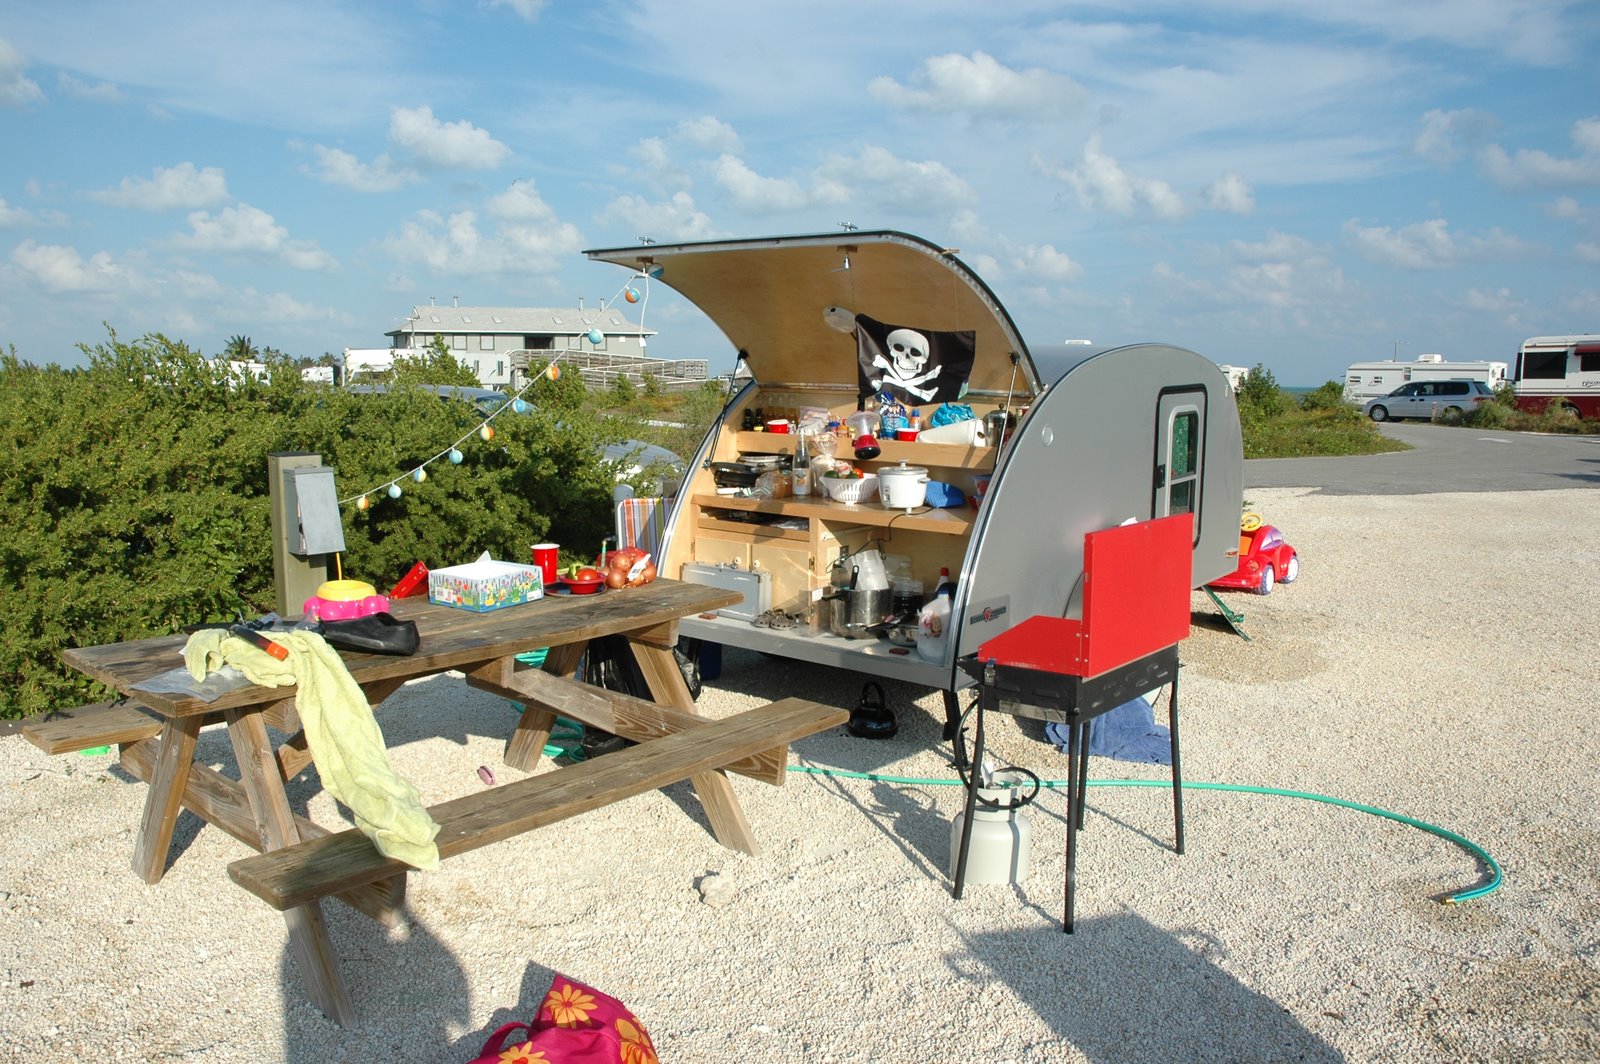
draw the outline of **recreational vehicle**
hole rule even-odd
[[[1583,418],[1600,418],[1600,334],[1532,337],[1524,341],[1518,353],[1513,381],[1517,408],[1538,413],[1554,402]]]
[[[657,553],[662,575],[744,589],[744,607],[681,622],[687,636],[943,689],[950,710],[954,691],[971,683],[956,661],[1013,624],[1034,615],[1074,616],[1080,605],[1085,533],[1184,511],[1194,515],[1190,570],[1195,588],[1235,569],[1242,494],[1242,446],[1236,401],[1218,364],[1186,349],[1155,343],[1106,348],[1080,343],[1029,346],[990,288],[951,250],[904,233],[882,231],[598,249],[585,253],[673,288],[697,306],[727,335],[749,377],[710,428],[668,513]],[[950,619],[940,639],[904,645],[869,620],[821,622],[819,603],[850,587],[861,565],[877,559],[889,567],[895,608],[933,594],[947,572]],[[878,477],[880,485],[907,476],[925,492],[852,502],[737,485],[738,474],[792,463],[801,439]],[[886,391],[934,428],[903,440],[876,431],[865,444],[848,425],[871,395]],[[806,422],[841,425],[822,437],[786,431]]]
[[[1389,395],[1396,389],[1413,381],[1468,380],[1482,381],[1492,390],[1507,380],[1509,367],[1506,362],[1494,361],[1448,362],[1440,353],[1422,354],[1413,362],[1377,361],[1352,364],[1347,369],[1343,394],[1346,401],[1360,407],[1371,399]]]

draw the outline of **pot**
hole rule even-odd
[[[825,596],[822,601],[832,601],[829,611],[829,629],[833,634],[850,639],[876,638],[877,627],[891,611],[891,592],[886,588],[877,590],[837,589],[832,596]]]
[[[925,467],[910,466],[903,461],[895,466],[885,466],[878,469],[880,497],[884,508],[910,510],[925,505],[928,471]]]

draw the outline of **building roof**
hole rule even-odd
[[[457,333],[523,335],[528,334],[582,334],[596,327],[610,335],[653,336],[657,331],[645,329],[631,319],[618,307],[594,308],[476,307],[427,305],[413,308],[411,317],[384,335],[395,337],[413,334]]]

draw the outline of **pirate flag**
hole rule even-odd
[[[862,398],[888,390],[904,403],[911,405],[954,401],[960,397],[971,373],[975,354],[975,331],[942,332],[883,323],[862,314],[856,314],[854,331],[858,348],[859,394]]]

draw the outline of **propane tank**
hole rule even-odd
[[[1001,808],[987,808],[980,803],[975,805],[964,882],[971,884],[1019,884],[1028,876],[1031,853],[1031,827],[1025,815],[1015,806],[1019,794],[1016,788],[979,786],[977,792],[980,797],[1001,804]],[[965,815],[964,809],[955,816],[952,824],[949,865],[950,878],[955,879]]]

